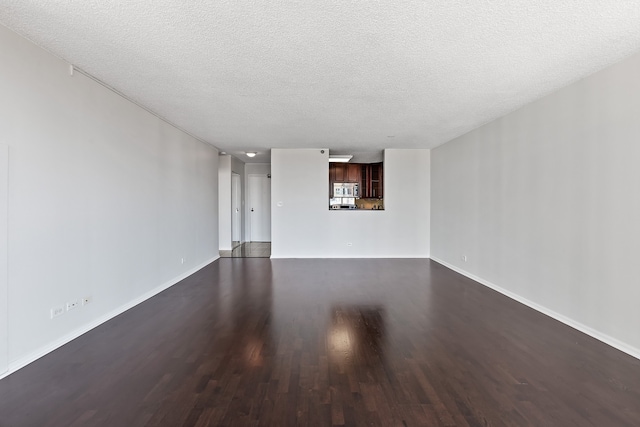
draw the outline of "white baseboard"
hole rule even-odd
[[[448,263],[433,256],[432,260],[477,282],[502,294],[558,321],[567,325],[625,353],[635,358],[640,359],[640,349],[634,347],[619,340],[554,311],[503,288],[472,274],[458,267]]]
[[[406,255],[380,255],[372,256],[370,255],[366,256],[360,255],[338,256],[334,255],[330,256],[310,255],[302,255],[304,256],[296,255],[278,254],[274,255],[273,254],[269,257],[272,259],[430,259],[429,255],[404,254]]]
[[[100,325],[145,301],[165,290],[217,260],[220,256],[216,256],[189,270],[157,287],[126,303],[109,312],[50,343],[41,347],[28,355],[17,360],[9,362],[9,370],[0,375],[1,379],[13,373],[80,336]]]

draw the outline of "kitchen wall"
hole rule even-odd
[[[0,25],[0,118],[0,144],[9,146],[8,229],[8,349],[9,371],[15,370],[180,280],[218,257],[217,150],[173,127],[78,72],[70,76],[69,65]],[[78,300],[80,306],[51,320],[50,310]],[[88,306],[80,305],[84,296],[92,298]]]
[[[640,297],[637,260],[640,249],[640,198],[637,193],[640,186],[640,53],[438,148],[432,150],[432,192],[431,253],[433,258],[514,298],[640,358],[640,310],[636,307]]]
[[[271,149],[272,189],[272,258],[360,258],[364,257],[387,258],[425,258],[429,256],[429,224],[430,150],[385,150],[384,171],[384,211],[330,211],[328,207],[329,182],[328,175],[328,150],[314,149]]]

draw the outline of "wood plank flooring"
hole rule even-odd
[[[240,243],[231,250],[221,250],[219,254],[223,258],[269,258],[271,254],[271,242],[246,242],[244,243]]]
[[[12,375],[0,381],[0,426],[472,426],[640,426],[640,361],[622,353],[428,260],[283,260],[222,258],[179,284],[88,333]]]

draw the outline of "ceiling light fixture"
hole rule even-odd
[[[354,156],[350,155],[330,155],[329,158],[329,162],[340,162],[344,163],[349,162],[352,158]]]
[[[246,155],[251,158],[255,157],[257,153],[255,152],[246,152]]]

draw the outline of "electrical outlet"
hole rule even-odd
[[[64,311],[64,306],[57,306],[52,308],[51,308],[50,312],[51,316],[51,320],[52,319],[61,315],[64,314],[65,310]]]
[[[78,307],[79,303],[78,299],[67,302],[66,307],[67,311],[69,311]]]
[[[82,305],[84,306],[92,302],[92,298],[91,296],[87,296],[82,299]]]
[[[184,264],[185,260],[185,258],[181,258],[181,264]]]
[[[463,262],[467,262],[467,257],[466,255],[462,255],[461,258]]]

